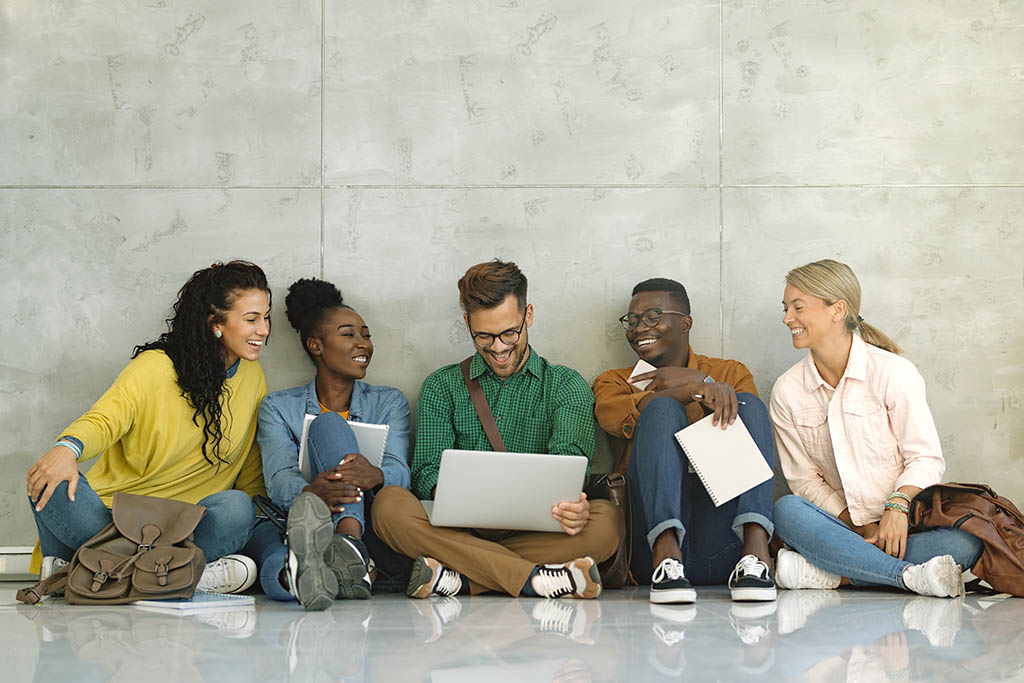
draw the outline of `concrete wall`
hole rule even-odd
[[[272,390],[300,383],[311,371],[283,314],[283,291],[299,276],[323,275],[337,283],[375,331],[376,355],[368,379],[401,387],[413,402],[426,373],[472,352],[458,315],[455,281],[467,265],[496,256],[517,261],[529,276],[537,320],[530,336],[540,354],[578,368],[586,378],[632,360],[617,323],[633,283],[648,276],[673,276],[688,285],[694,305],[694,347],[741,359],[751,367],[765,396],[779,373],[800,358],[781,323],[782,275],[792,266],[829,255],[850,262],[864,283],[863,316],[896,338],[925,375],[952,479],[986,480],[1024,504],[1024,161],[1024,4],[1019,0],[621,1],[215,0],[4,0],[0,11],[0,339],[0,545],[29,544],[35,536],[24,497],[24,473],[58,433],[105,389],[138,343],[158,335],[177,289],[190,272],[215,260],[245,257],[266,267],[275,291],[274,336],[262,359]]]

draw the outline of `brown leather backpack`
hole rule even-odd
[[[998,495],[986,484],[946,483],[931,486],[921,491],[911,503],[910,523],[914,531],[919,532],[938,527],[954,527],[970,533],[984,542],[984,549],[979,560],[971,570],[980,579],[992,586],[995,590],[1024,598],[1024,516],[1011,501]]]
[[[36,604],[43,596],[63,593],[68,604],[122,604],[144,599],[192,598],[205,566],[204,553],[193,541],[193,531],[207,511],[205,507],[169,499],[116,492],[113,499],[112,522],[82,545],[75,553],[67,567],[30,588],[19,590],[16,597],[21,603]]]

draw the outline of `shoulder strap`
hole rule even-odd
[[[470,367],[473,356],[471,356],[460,363],[464,381],[469,391],[469,394],[480,422],[494,451],[503,452],[507,451],[490,408],[483,394],[482,389],[478,380],[470,378]]]

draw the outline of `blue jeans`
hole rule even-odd
[[[346,454],[359,452],[358,444],[348,422],[338,414],[329,412],[318,416],[310,426],[308,437],[311,476],[315,476],[338,465]],[[272,599],[286,601],[295,599],[280,583],[279,576],[285,565],[288,551],[276,526],[269,522],[261,522],[256,528],[245,552],[255,559],[259,567],[260,582],[265,594]],[[365,524],[372,498],[372,491],[364,491],[362,503],[345,503],[343,513],[332,513],[332,520],[336,528],[341,519],[348,517],[357,520],[363,529],[363,539],[372,555],[372,526]]]
[[[646,534],[646,544],[634,544],[634,574],[647,577],[652,571],[651,549],[656,538],[667,529],[675,529],[689,577],[694,585],[724,584],[742,553],[743,524],[756,523],[763,527],[770,538],[774,530],[772,519],[772,479],[768,480],[719,507],[715,506],[696,474],[688,472],[688,461],[673,434],[688,425],[685,406],[675,399],[657,396],[642,411],[635,432],[627,475],[630,481],[634,536]],[[774,464],[774,442],[768,413],[763,403],[753,394],[740,392],[739,414],[769,466]]]
[[[861,536],[839,519],[796,495],[787,495],[775,502],[775,518],[780,539],[803,556],[815,566],[848,579],[856,586],[886,586],[904,589],[902,574],[909,565],[925,563],[933,557],[950,554],[963,570],[972,568],[980,557],[983,547],[982,540],[962,530],[946,527],[908,535],[904,561],[889,555],[875,545],[866,542]]]
[[[60,483],[42,511],[36,512],[31,500],[29,502],[37,526],[42,556],[54,556],[68,561],[78,548],[112,521],[112,514],[92,488],[85,475],[80,475],[75,502],[69,500],[67,494],[68,482]],[[255,524],[255,510],[249,495],[239,490],[224,490],[208,496],[198,502],[208,510],[194,531],[194,541],[203,551],[207,562],[211,562],[225,555],[237,552],[246,544]]]

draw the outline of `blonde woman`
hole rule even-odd
[[[857,586],[888,586],[924,595],[950,598],[963,593],[962,569],[972,568],[983,550],[981,540],[956,528],[944,528],[909,534],[908,513],[910,502],[921,489],[940,482],[945,468],[937,431],[926,400],[924,380],[914,365],[900,355],[899,346],[860,316],[861,292],[857,278],[846,264],[824,259],[789,271],[783,297],[784,323],[789,329],[794,347],[808,350],[809,354],[780,377],[772,390],[770,410],[779,462],[793,494],[777,500],[774,510],[775,531],[791,550],[781,549],[776,562],[776,578],[780,588],[834,588],[847,583]]]

